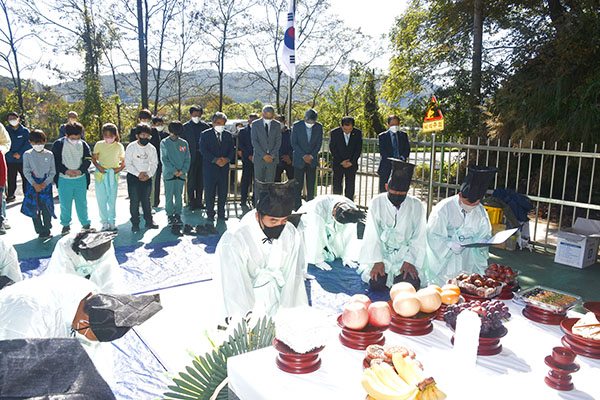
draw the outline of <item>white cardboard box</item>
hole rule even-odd
[[[563,264],[582,269],[595,264],[598,252],[600,241],[600,221],[583,218],[577,218],[573,228],[558,232],[557,248],[554,261]]]

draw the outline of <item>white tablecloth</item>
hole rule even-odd
[[[511,400],[566,399],[600,399],[600,361],[580,356],[575,360],[582,368],[571,376],[576,389],[568,392],[559,392],[548,387],[543,381],[549,370],[543,359],[552,352],[552,347],[561,346],[560,338],[564,335],[559,326],[551,326],[535,323],[522,316],[520,305],[507,301],[513,318],[505,324],[509,333],[501,340],[503,351],[495,356],[478,356],[476,370],[467,374],[457,368],[456,356],[450,342],[453,333],[443,322],[434,321],[434,332],[422,337],[409,337],[386,331],[386,344],[397,344],[412,348],[428,374],[434,377],[440,389],[448,395],[448,399],[498,399]],[[360,383],[363,372],[362,362],[365,352],[346,348],[338,341],[339,328],[333,328],[331,339],[321,354],[322,364],[320,369],[313,373],[302,375],[288,374],[278,369],[275,362],[277,351],[270,347],[228,359],[229,386],[241,400],[271,399],[275,400],[316,399],[365,400],[366,393]],[[573,317],[580,314],[571,313]]]

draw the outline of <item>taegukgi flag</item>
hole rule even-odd
[[[282,50],[283,68],[283,72],[293,79],[295,78],[296,67],[295,50],[295,37],[294,20],[295,16],[294,3],[295,0],[289,0],[289,11],[287,15],[287,27],[285,32]]]

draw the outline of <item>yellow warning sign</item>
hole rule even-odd
[[[444,130],[444,120],[443,116],[436,99],[435,95],[433,95],[428,108],[423,124],[423,132],[426,133]]]

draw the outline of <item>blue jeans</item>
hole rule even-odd
[[[71,223],[72,206],[74,201],[78,218],[82,226],[89,225],[90,221],[88,217],[87,202],[87,183],[86,176],[84,175],[74,179],[67,179],[59,176],[58,187],[58,192],[59,196],[61,213],[60,218],[60,222],[62,226],[69,226]]]

